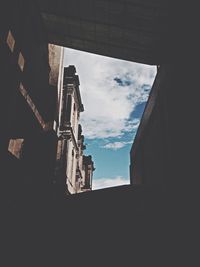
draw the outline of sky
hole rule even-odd
[[[79,77],[82,102],[84,106],[84,112],[81,113],[80,120],[85,138],[86,149],[83,154],[92,155],[95,166],[95,170],[93,174],[93,178],[92,189],[95,190],[103,188],[127,184],[130,184],[129,172],[130,158],[129,160],[130,150],[132,145],[138,128],[143,111],[156,74],[156,66],[151,66],[112,58],[93,54],[71,49],[65,47],[64,60],[64,66],[74,65],[76,68],[76,72]]]

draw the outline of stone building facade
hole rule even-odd
[[[68,188],[69,193],[81,192],[84,179],[83,164],[82,164],[84,144],[84,138],[79,132],[79,116],[83,109],[80,94],[78,77],[75,73],[75,67],[63,68],[63,62],[64,48],[50,43],[39,7],[33,0],[15,0],[15,4],[10,0],[4,2],[0,11],[1,15],[0,38],[0,61],[1,80],[0,115],[2,128],[0,134],[0,173],[2,177],[0,184],[6,196],[29,194],[38,195],[38,191],[43,197],[48,192],[56,191],[60,195]],[[54,190],[56,188],[61,188],[62,192]],[[62,156],[59,160],[59,152]]]
[[[58,109],[59,111],[56,126],[58,138],[57,154],[56,158],[55,177],[55,182],[61,187],[66,188],[66,192],[70,194],[78,193],[83,191],[91,189],[91,180],[89,185],[87,181],[87,188],[85,187],[87,179],[88,172],[84,171],[89,168],[84,166],[88,165],[84,158],[83,152],[85,148],[86,148],[84,144],[84,137],[82,134],[82,128],[79,122],[80,117],[80,113],[84,111],[79,88],[79,78],[76,74],[76,70],[74,66],[70,65],[69,67],[64,68],[63,79],[63,86],[60,93],[58,95],[60,96],[59,100]]]
[[[83,164],[78,160],[83,158],[84,138],[80,133],[79,118],[80,114],[83,110],[79,88],[79,80],[74,67],[63,68],[64,51],[63,47],[48,43],[46,36],[44,34],[44,26],[39,13],[32,1],[21,1],[25,4],[17,7],[17,3],[11,15],[12,19],[8,24],[7,18],[3,19],[0,35],[1,44],[0,49],[1,60],[0,67],[2,75],[2,86],[1,101],[1,120],[5,130],[1,132],[0,145],[0,150],[1,162],[0,173],[4,173],[4,179],[1,180],[2,187],[9,192],[11,187],[19,195],[19,191],[28,192],[32,191],[36,195],[39,189],[42,193],[44,189],[52,189],[62,196],[63,190],[72,193],[80,192],[84,178],[82,168]],[[8,12],[10,0],[4,7],[6,13]],[[21,19],[26,12],[26,16],[23,21]],[[29,32],[24,24],[29,25]],[[35,32],[34,37],[30,32]],[[32,16],[37,13],[39,16]],[[61,187],[61,190],[54,190]]]

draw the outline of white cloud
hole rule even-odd
[[[133,142],[134,141],[131,141],[127,142],[111,142],[103,146],[103,148],[115,150],[117,150],[121,148],[122,148],[128,144],[132,144]]]
[[[85,136],[90,139],[99,138],[117,137],[122,136],[126,132],[132,131],[136,126],[130,118],[130,114],[138,104],[147,101],[149,90],[146,90],[145,83],[150,88],[153,82],[156,71],[155,67],[115,59],[69,49],[65,49],[65,58],[64,62],[65,66],[71,65],[75,65],[80,82],[80,89],[83,103],[85,107],[85,111],[81,115],[81,121]],[[128,85],[122,86],[115,80],[115,78],[122,80],[129,81]]]
[[[113,178],[105,178],[93,179],[92,190],[96,190],[106,188],[117,186],[125,185],[130,184],[130,180],[127,178],[120,177],[117,177]]]

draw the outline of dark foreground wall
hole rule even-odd
[[[193,184],[197,184],[199,175],[198,160],[198,147],[199,143],[198,130],[199,113],[198,94],[199,83],[198,78],[198,66],[192,61],[182,59],[172,64],[164,64],[159,68],[158,73],[151,92],[150,97],[143,115],[139,129],[135,141],[131,150],[131,178],[132,184],[159,184],[173,186],[177,186]]]
[[[19,190],[23,188],[24,184],[31,184],[31,182],[38,186],[40,184],[49,183],[50,177],[52,179],[55,154],[55,145],[56,139],[55,134],[52,130],[52,122],[54,118],[56,98],[56,89],[49,86],[49,70],[48,43],[44,29],[43,24],[36,1],[28,0],[18,0],[14,1],[9,0],[2,1],[0,11],[0,70],[0,119],[1,123],[0,132],[0,185],[3,189],[7,188],[4,193],[9,197],[14,192],[18,195],[20,194]],[[23,159],[15,156],[8,151],[9,141],[19,139],[24,140],[24,144]]]
[[[6,151],[1,159],[0,192],[1,197],[3,198],[3,202],[11,201],[21,199],[26,202],[26,198],[32,197],[33,199],[37,198],[40,194],[45,196],[49,194],[53,195],[52,193],[54,180],[55,158],[57,146],[57,136],[54,131],[42,132],[36,135],[36,134],[24,140],[23,145],[20,152],[21,154],[20,158],[18,158],[14,155],[8,151]]]
[[[1,60],[0,64],[1,76],[1,116],[3,127],[2,132],[6,132],[6,135],[11,138],[17,137],[21,137],[25,135],[30,135],[32,131],[42,128],[42,120],[46,121],[50,121],[49,114],[49,103],[52,98],[49,86],[49,77],[48,48],[48,44],[39,12],[34,2],[30,0],[26,1],[22,0],[12,1],[3,1],[1,7],[0,50]]]

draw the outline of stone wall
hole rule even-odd
[[[198,76],[198,66],[191,61],[186,60],[183,57],[183,60],[169,64],[161,65],[158,72],[152,91],[141,121],[131,152],[131,178],[132,184],[159,184],[169,186],[186,186],[197,184],[199,175],[198,160],[198,146],[199,142],[198,131],[199,110],[198,97],[198,89],[199,85]]]

